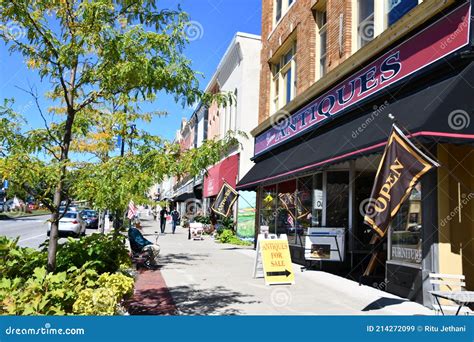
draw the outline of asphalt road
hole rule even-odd
[[[44,215],[42,216],[26,217],[7,220],[0,220],[0,235],[3,235],[12,238],[20,237],[19,244],[20,246],[36,248],[47,239],[47,220],[49,219],[49,215]],[[95,229],[87,229],[86,234],[91,234],[98,231]],[[61,242],[62,239],[58,240]]]

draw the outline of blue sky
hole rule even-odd
[[[165,0],[157,2],[163,8],[173,8],[178,4],[190,15],[191,21],[196,22],[197,34],[187,47],[185,53],[188,58],[192,60],[194,69],[203,73],[204,77],[201,81],[201,86],[203,90],[213,73],[232,38],[237,31],[255,34],[260,34],[261,28],[261,2],[256,0],[184,0],[178,1]],[[29,95],[16,87],[29,88],[29,84],[34,85],[40,96],[49,90],[49,82],[45,80],[41,81],[34,70],[28,70],[20,54],[9,54],[5,45],[1,44],[0,49],[0,101],[4,98],[15,98],[14,109],[23,114],[32,128],[43,124],[30,95]],[[143,106],[143,110],[163,110],[169,113],[167,117],[156,118],[145,128],[154,134],[158,134],[168,139],[173,139],[176,131],[179,127],[182,117],[189,117],[192,113],[192,108],[183,108],[180,104],[176,104],[172,96],[158,94],[158,98],[154,103]],[[48,104],[45,100],[41,102],[45,110]]]

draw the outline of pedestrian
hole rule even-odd
[[[152,212],[153,217],[154,221],[157,221],[157,211],[156,207],[153,207]]]
[[[176,206],[171,213],[172,221],[172,233],[175,234],[176,227],[180,218],[180,215],[176,208]]]
[[[166,221],[166,217],[168,214],[167,208],[165,207],[163,207],[160,212],[160,225],[161,233],[165,233]]]

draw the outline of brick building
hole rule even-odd
[[[267,226],[271,233],[287,234],[293,261],[310,267],[315,260],[323,269],[340,273],[357,280],[366,270],[375,248],[377,265],[364,280],[404,297],[431,305],[429,274],[433,272],[464,274],[468,288],[474,289],[474,247],[470,242],[474,237],[474,201],[456,202],[460,198],[474,197],[474,161],[474,136],[472,87],[474,80],[472,12],[471,1],[397,0],[262,0],[262,42],[258,125],[253,129],[255,165],[237,185],[238,190],[255,190],[257,194],[257,227]],[[415,144],[443,165],[423,176],[394,218],[383,242],[377,246],[369,244],[374,232],[363,222],[374,180],[393,122],[393,116]],[[450,218],[461,206],[463,211],[455,220]]]

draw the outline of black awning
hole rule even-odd
[[[341,117],[339,121],[325,128],[318,129],[289,143],[277,150],[269,152],[256,160],[256,164],[241,180],[237,186],[239,190],[252,189],[263,183],[273,183],[285,178],[346,160],[382,150],[387,140],[393,122],[388,117],[389,113],[393,114],[401,126],[403,126],[419,139],[437,142],[462,142],[474,143],[474,62],[471,62],[444,79],[428,86],[425,84],[414,88],[414,84],[421,84],[419,79],[409,80],[402,88],[387,94],[371,104],[373,108],[359,108]],[[355,118],[348,122],[342,123],[350,118]]]
[[[195,196],[193,192],[189,193],[190,192],[186,192],[179,195],[174,198],[173,201],[178,202],[183,202],[189,199],[195,198]]]

